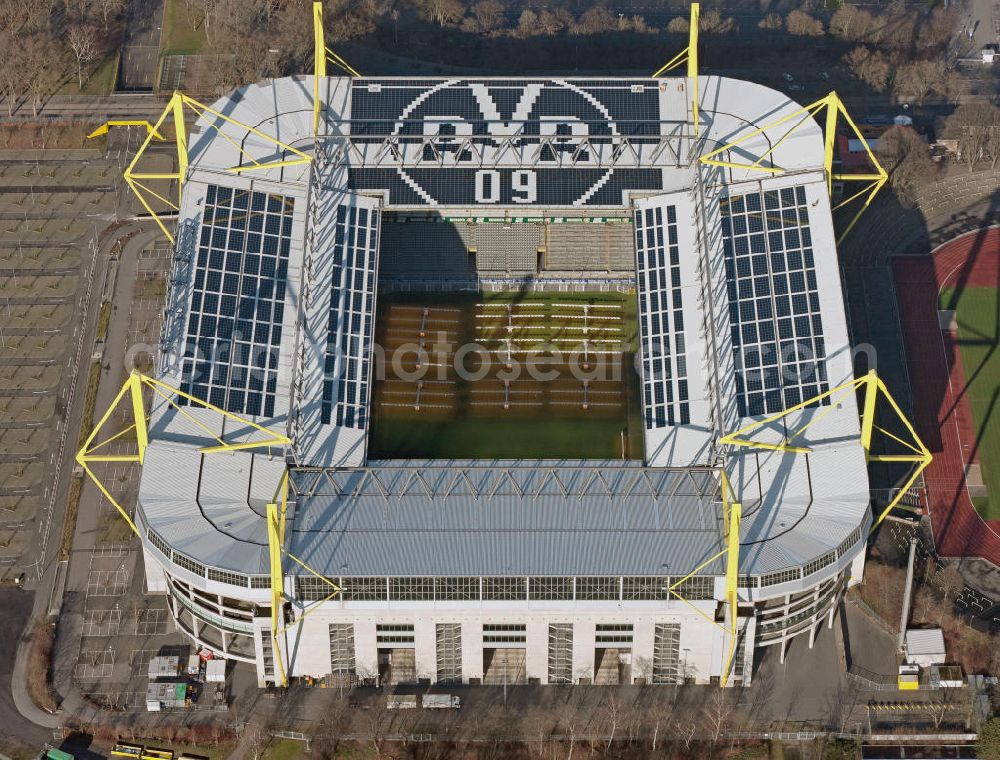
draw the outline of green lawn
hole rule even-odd
[[[273,739],[267,747],[263,754],[263,760],[299,760],[306,756],[305,748],[306,746],[303,742],[286,739]]]
[[[60,87],[58,93],[62,95],[84,95],[101,96],[111,94],[114,90],[117,78],[120,54],[116,50],[92,68],[85,68],[85,78],[81,89],[74,67],[72,74]]]
[[[638,377],[631,369],[631,355],[626,355],[624,377],[625,408],[616,413],[547,407],[542,411],[513,410],[475,413],[466,406],[469,383],[458,379],[459,408],[452,419],[416,419],[411,412],[373,408],[374,416],[369,438],[369,458],[491,459],[548,458],[592,459],[623,459],[622,431],[626,431],[625,456],[631,459],[642,458],[643,439]],[[617,339],[633,350],[636,342],[635,298],[630,295],[607,293],[526,293],[434,296],[423,295],[396,295],[380,299],[380,326],[392,304],[406,304],[456,309],[460,312],[457,339],[458,344],[477,342],[493,350],[497,338],[491,333],[477,332],[476,326],[500,320],[504,310],[496,310],[496,319],[476,318],[476,304],[518,301],[536,304],[530,311],[546,315],[533,324],[546,324],[550,328],[533,330],[530,336],[541,343],[557,340],[562,329],[573,322],[557,304],[576,303],[621,304],[623,318]],[[384,340],[377,326],[378,340]]]
[[[199,53],[207,41],[200,19],[191,17],[183,0],[166,0],[166,6],[164,16],[164,23],[161,38],[161,56],[166,55],[191,54]]]
[[[957,316],[961,358],[968,387],[968,394],[978,437],[978,457],[990,498],[973,498],[976,509],[987,519],[1000,519],[1000,410],[997,406],[1000,399],[1000,336],[998,291],[994,288],[980,287],[967,287],[958,294],[957,302],[953,301],[955,293],[949,289],[942,292],[940,302],[941,308],[955,308]]]
[[[373,459],[386,458],[432,458],[437,459],[460,458],[488,459],[495,458],[621,458],[621,434],[624,420],[549,419],[529,420],[466,419],[441,422],[416,422],[409,420],[383,420],[373,426],[369,443],[369,457]]]

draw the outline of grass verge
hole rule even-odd
[[[100,308],[96,330],[96,340],[102,340],[106,339],[109,327],[112,308],[112,303],[109,301],[103,301]]]
[[[35,626],[31,634],[31,640],[30,651],[27,668],[27,686],[30,697],[38,707],[50,713],[54,713],[58,707],[55,695],[51,685],[50,674],[51,661],[54,644],[54,625],[39,621]]]
[[[76,476],[71,479],[60,547],[60,560],[68,559],[72,546],[83,483],[83,476]],[[96,360],[91,362],[85,398],[79,440],[74,455],[82,446],[92,429],[96,399],[102,368],[102,363]]]
[[[164,24],[161,39],[160,56],[199,53],[207,41],[202,24],[191,18],[190,13],[183,0],[167,0],[164,16]]]

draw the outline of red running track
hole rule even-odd
[[[928,496],[928,505],[938,554],[951,557],[971,556],[980,557],[1000,566],[1000,521],[986,521],[975,510],[965,485],[965,464],[976,459],[976,437],[956,335],[951,331],[941,329],[938,317],[938,297],[942,287],[1000,287],[1000,227],[964,235],[935,249],[930,256],[898,257],[893,260],[897,296],[912,388],[916,430],[935,457],[924,473]]]

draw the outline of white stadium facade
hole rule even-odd
[[[850,584],[860,582],[872,514],[856,396],[815,403],[756,432],[761,441],[812,422],[795,441],[806,453],[722,444],[719,438],[854,379],[820,128],[810,117],[792,133],[763,131],[730,150],[731,159],[782,167],[773,173],[704,164],[698,157],[800,109],[784,95],[757,84],[714,76],[700,76],[700,126],[695,137],[688,78],[320,78],[320,125],[314,135],[312,76],[269,80],[235,90],[205,111],[191,132],[156,379],[287,437],[288,445],[207,454],[206,438],[247,433],[194,404],[183,415],[163,400],[153,405],[135,520],[142,538],[148,592],[167,594],[176,625],[198,645],[255,667],[261,686],[300,676],[386,683],[749,683],[755,653],[799,638],[809,647]],[[383,289],[439,292],[626,288],[637,300],[644,456],[643,460],[374,460],[368,457],[376,304]],[[288,494],[280,611],[273,618],[267,508],[287,473]],[[724,471],[740,504],[737,609],[728,610]],[[258,132],[303,152],[311,161],[249,171],[246,154],[289,158]],[[436,247],[434,230],[446,230],[465,247],[463,265],[451,266]],[[609,235],[628,257],[589,256]],[[578,239],[558,256],[543,255],[566,230]],[[738,642],[730,641],[725,620],[736,611]]]

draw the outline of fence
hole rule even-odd
[[[403,279],[387,279],[379,281],[379,288],[384,292],[412,292],[417,293],[428,292],[487,292],[498,293],[530,290],[536,292],[565,292],[569,293],[590,292],[610,292],[627,293],[634,289],[634,281],[629,278],[594,278],[590,277],[554,278],[537,278],[532,276],[523,278],[497,278],[475,277],[456,279],[427,279],[423,280]]]

